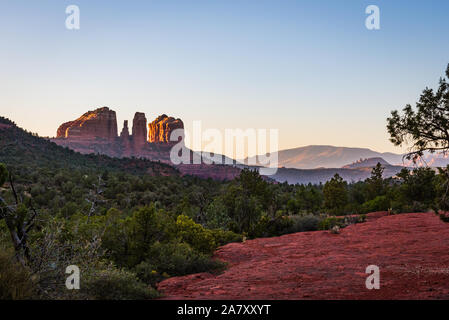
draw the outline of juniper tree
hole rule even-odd
[[[396,110],[391,112],[391,116],[387,120],[387,128],[390,135],[390,141],[397,146],[409,145],[408,152],[405,157],[414,161],[421,159],[425,152],[435,153],[440,152],[447,154],[449,150],[449,64],[446,71],[446,78],[440,78],[438,90],[434,90],[427,87],[423,91],[414,109],[409,103],[404,107],[401,114]],[[448,168],[440,170],[441,179],[440,184],[444,186],[445,192],[438,201],[440,208],[443,208],[443,203],[447,203],[447,197],[449,190],[449,176],[447,173]]]
[[[399,146],[407,145],[409,148],[406,158],[410,160],[416,161],[421,158],[426,151],[433,153],[440,151],[446,154],[449,150],[449,84],[446,78],[440,78],[439,87],[436,91],[427,87],[423,91],[414,109],[409,103],[404,107],[401,115],[397,110],[391,111],[391,116],[387,120],[387,128],[390,135],[390,140],[394,145]],[[449,80],[449,64],[446,71],[446,76]]]

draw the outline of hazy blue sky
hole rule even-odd
[[[9,117],[23,127],[43,135],[54,136],[59,124],[76,118],[86,111],[105,105],[117,111],[120,132],[124,118],[131,120],[135,111],[145,112],[149,122],[162,113],[182,118],[189,129],[193,120],[202,120],[204,128],[280,128],[280,148],[288,148],[312,144],[367,147],[380,151],[399,151],[389,143],[385,126],[390,110],[415,102],[422,89],[427,86],[435,87],[449,62],[449,1],[374,0],[246,1],[187,1],[133,1],[57,0],[49,1],[0,0],[0,114]],[[381,31],[370,31],[365,28],[365,8],[371,4],[379,5],[381,12]],[[71,4],[79,5],[81,13],[81,29],[73,32],[65,28],[65,7]]]

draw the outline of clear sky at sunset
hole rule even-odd
[[[314,144],[366,147],[379,151],[400,151],[389,142],[385,126],[390,111],[415,102],[426,85],[435,88],[449,61],[449,1],[373,0],[248,1],[244,0],[188,1],[142,1],[56,0],[50,1],[0,0],[0,114],[13,120],[20,126],[44,136],[54,136],[58,126],[100,106],[108,106],[117,112],[120,132],[124,119],[132,120],[135,111],[145,112],[149,121],[164,113],[183,119],[188,130],[194,120],[202,120],[203,128],[279,128],[281,149]],[[80,30],[66,30],[65,25],[65,8],[72,3],[80,7]],[[370,4],[379,5],[381,29],[374,31],[365,28],[365,9]]]

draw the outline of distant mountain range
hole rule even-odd
[[[403,160],[403,154],[397,154],[388,152],[382,153],[365,148],[358,148],[340,147],[325,145],[310,145],[312,146],[301,147],[292,149],[282,150],[278,152],[278,167],[302,169],[333,168],[341,168],[345,166],[353,164],[362,159],[382,159],[389,164],[397,166],[412,166],[411,161]],[[426,164],[430,166],[445,166],[449,164],[449,157],[439,154],[426,154],[424,158]],[[255,157],[250,157],[240,161],[243,163],[258,164]]]
[[[384,167],[384,178],[391,177],[400,172],[402,168],[407,167],[420,166],[443,167],[449,164],[448,156],[441,154],[435,154],[425,153],[424,158],[415,165],[412,161],[406,160],[402,154],[388,153],[381,153],[365,148],[354,148],[314,145],[294,149],[282,150],[278,152],[278,169],[275,175],[270,176],[271,179],[280,182],[286,182],[290,184],[313,184],[324,183],[329,180],[337,173],[345,180],[349,182],[355,182],[364,180],[370,176],[372,168],[379,163]],[[256,158],[252,157],[240,161],[246,164],[255,162]]]
[[[358,167],[350,168],[346,167],[342,168],[328,168],[306,169],[284,168],[279,168],[276,174],[269,177],[272,179],[279,182],[286,182],[290,184],[308,184],[310,183],[315,184],[324,183],[332,178],[337,172],[345,181],[352,182],[362,181],[371,176],[371,171],[374,166],[370,167]],[[403,166],[398,166],[384,165],[383,163],[384,171],[383,177],[386,178],[394,176],[404,168]]]
[[[159,117],[149,125],[149,136],[147,140],[146,119],[144,113],[136,113],[133,121],[132,134],[129,133],[127,120],[125,121],[122,132],[118,135],[115,112],[105,107],[87,113],[75,120],[62,124],[57,132],[58,137],[51,139],[34,138],[33,142],[29,142],[30,146],[41,144],[39,152],[45,149],[56,154],[61,153],[64,148],[55,148],[56,144],[84,154],[102,154],[114,158],[132,158],[127,160],[116,160],[121,166],[128,161],[132,163],[137,161],[139,165],[146,166],[149,162],[140,162],[136,160],[143,158],[154,161],[161,165],[165,163],[167,167],[162,166],[160,171],[166,174],[171,170],[176,173],[194,175],[204,178],[211,178],[219,180],[230,180],[237,176],[242,168],[248,167],[256,170],[262,166],[257,162],[255,157],[239,161],[227,157],[223,155],[203,153],[202,159],[219,160],[218,164],[210,165],[205,163],[173,165],[170,160],[170,150],[173,145],[167,141],[166,136],[175,128],[182,127],[182,121],[165,115]],[[403,161],[403,154],[381,153],[365,148],[355,148],[316,145],[278,151],[278,169],[276,174],[266,179],[294,184],[323,183],[329,180],[337,173],[347,181],[360,181],[369,177],[372,169],[377,163],[381,163],[384,168],[384,177],[390,177],[396,174],[405,166],[412,166],[411,161]],[[30,137],[12,122],[0,117],[0,146],[9,140],[24,146],[24,141],[28,141]],[[426,154],[421,165],[436,166],[445,166],[449,164],[449,157],[442,155]],[[189,160],[195,155],[199,156],[199,152],[190,151]],[[30,147],[26,151],[36,155],[37,153]],[[28,153],[21,151],[17,153],[23,156]],[[2,152],[7,148],[4,144]],[[20,142],[19,135],[24,140]],[[76,158],[77,164],[81,158]],[[150,165],[155,168],[155,164]]]

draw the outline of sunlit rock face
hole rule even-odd
[[[168,117],[167,115],[163,114],[155,119],[155,120],[148,125],[149,129],[148,136],[148,142],[153,143],[172,143],[170,140],[170,136],[173,131],[177,129],[184,129],[184,125],[181,119],[176,119],[172,117]]]
[[[145,113],[140,112],[136,112],[133,119],[131,132],[128,120],[125,120],[119,136],[117,134],[117,121],[115,112],[107,107],[103,107],[95,110],[87,112],[77,119],[63,124],[58,128],[56,138],[51,140],[59,145],[67,147],[75,151],[86,154],[91,153],[99,153],[114,157],[141,157],[170,163],[170,150],[173,145],[169,140],[171,132],[175,129],[183,128],[183,124],[181,120],[163,115],[159,117],[149,125],[151,139],[148,139],[148,125]]]
[[[99,108],[93,111],[88,111],[76,120],[64,123],[57,129],[57,138],[91,139],[100,138],[112,141],[117,137],[117,120],[115,111],[111,110],[107,107]]]
[[[170,156],[171,149],[178,141],[170,141],[170,134],[177,129],[184,129],[184,125],[181,119],[170,117],[164,114],[158,117],[147,126],[147,120],[145,114],[141,112],[135,112],[132,124],[132,132],[130,133],[128,120],[124,121],[122,129],[118,137],[116,113],[108,108],[104,107],[86,113],[77,119],[63,124],[58,128],[56,138],[51,139],[54,143],[84,154],[102,154],[117,158],[130,157],[144,158],[173,165]],[[181,174],[194,175],[204,178],[211,178],[219,180],[231,180],[240,173],[240,169],[229,166],[219,166],[202,164],[186,165],[176,165]],[[192,158],[192,151],[188,150],[190,158]]]
[[[67,129],[71,127],[74,122],[75,121],[71,121],[61,124],[57,130],[57,134],[56,137],[59,138],[66,138],[67,136]]]

